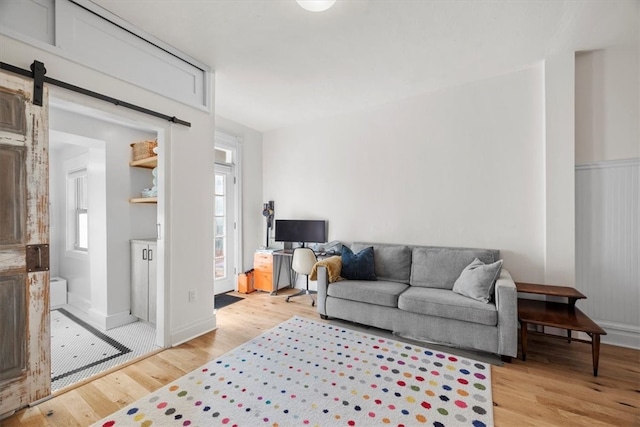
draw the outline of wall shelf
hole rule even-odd
[[[150,157],[133,161],[130,162],[130,166],[133,167],[138,167],[152,169],[156,167],[157,167],[158,156],[153,156],[151,157]]]
[[[147,158],[136,160],[129,163],[130,167],[136,167],[150,169],[157,167],[158,160],[158,156],[153,156]],[[141,197],[137,198],[130,198],[129,201],[131,203],[141,203],[150,204],[157,203],[157,197]]]
[[[157,203],[157,197],[142,197],[140,198],[133,198],[129,199],[129,202],[132,203]]]

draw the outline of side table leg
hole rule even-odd
[[[593,375],[597,377],[598,375],[599,356],[600,346],[600,334],[594,333],[592,335],[591,333],[592,345],[593,370]]]
[[[569,329],[567,329],[567,333],[568,343],[571,343],[572,339],[571,332],[573,332]]]
[[[521,322],[521,340],[522,360],[525,361],[526,361],[527,335],[527,327],[528,329],[527,323],[523,322]]]

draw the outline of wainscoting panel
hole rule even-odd
[[[577,306],[609,332],[602,341],[624,346],[640,348],[640,269],[639,265],[640,253],[640,159],[625,160],[594,163],[576,166],[576,287],[589,298],[585,301],[580,301]]]

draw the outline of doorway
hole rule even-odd
[[[233,190],[234,184],[233,167],[230,165],[215,164],[215,199],[214,270],[214,293],[215,295],[235,290],[235,277],[236,273],[235,269],[234,250],[235,243],[234,234],[234,194]]]
[[[216,132],[215,145],[215,156],[214,177],[215,181],[214,228],[214,296],[236,290],[238,267],[241,262],[240,254],[241,250],[240,228],[238,213],[240,209],[239,203],[240,197],[240,183],[238,182],[239,154],[237,138],[224,134]]]
[[[50,111],[50,173],[51,247],[51,335],[52,391],[58,390],[135,358],[159,349],[155,319],[142,321],[130,313],[133,301],[131,266],[132,262],[131,241],[137,239],[156,239],[158,215],[156,203],[133,204],[128,201],[141,196],[142,189],[152,187],[155,176],[151,170],[130,167],[132,142],[158,138],[158,132],[138,124],[78,105],[52,99]],[[156,251],[154,260],[163,262]]]

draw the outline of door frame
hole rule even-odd
[[[156,133],[158,144],[158,166],[157,241],[157,305],[156,346],[167,349],[170,345],[170,299],[168,295],[170,291],[169,278],[169,261],[166,251],[171,235],[168,225],[170,214],[170,194],[168,182],[168,177],[170,162],[172,123],[130,110],[125,110],[79,94],[66,92],[52,85],[49,94],[50,98],[49,107],[66,110],[84,116],[133,128]]]
[[[237,276],[241,271],[243,263],[243,250],[242,231],[243,227],[242,220],[242,138],[234,136],[216,129],[215,134],[214,147],[219,147],[233,152],[233,175],[235,182],[233,187],[234,207],[234,215],[233,219],[235,226],[233,233],[234,243],[233,260],[234,267],[233,278],[234,288],[237,292]]]
[[[217,279],[216,274],[216,266],[214,265],[214,295],[219,295],[231,291],[237,290],[236,277],[236,259],[235,248],[236,242],[235,231],[235,220],[236,216],[235,209],[235,169],[233,164],[217,163],[214,164],[214,174],[216,177],[220,175],[224,178],[224,193],[225,241],[224,248],[225,270],[225,277]],[[216,258],[215,240],[218,236],[214,231],[214,264]],[[224,284],[221,289],[218,283]],[[214,195],[217,199],[218,194]],[[216,215],[213,219],[217,219]]]

